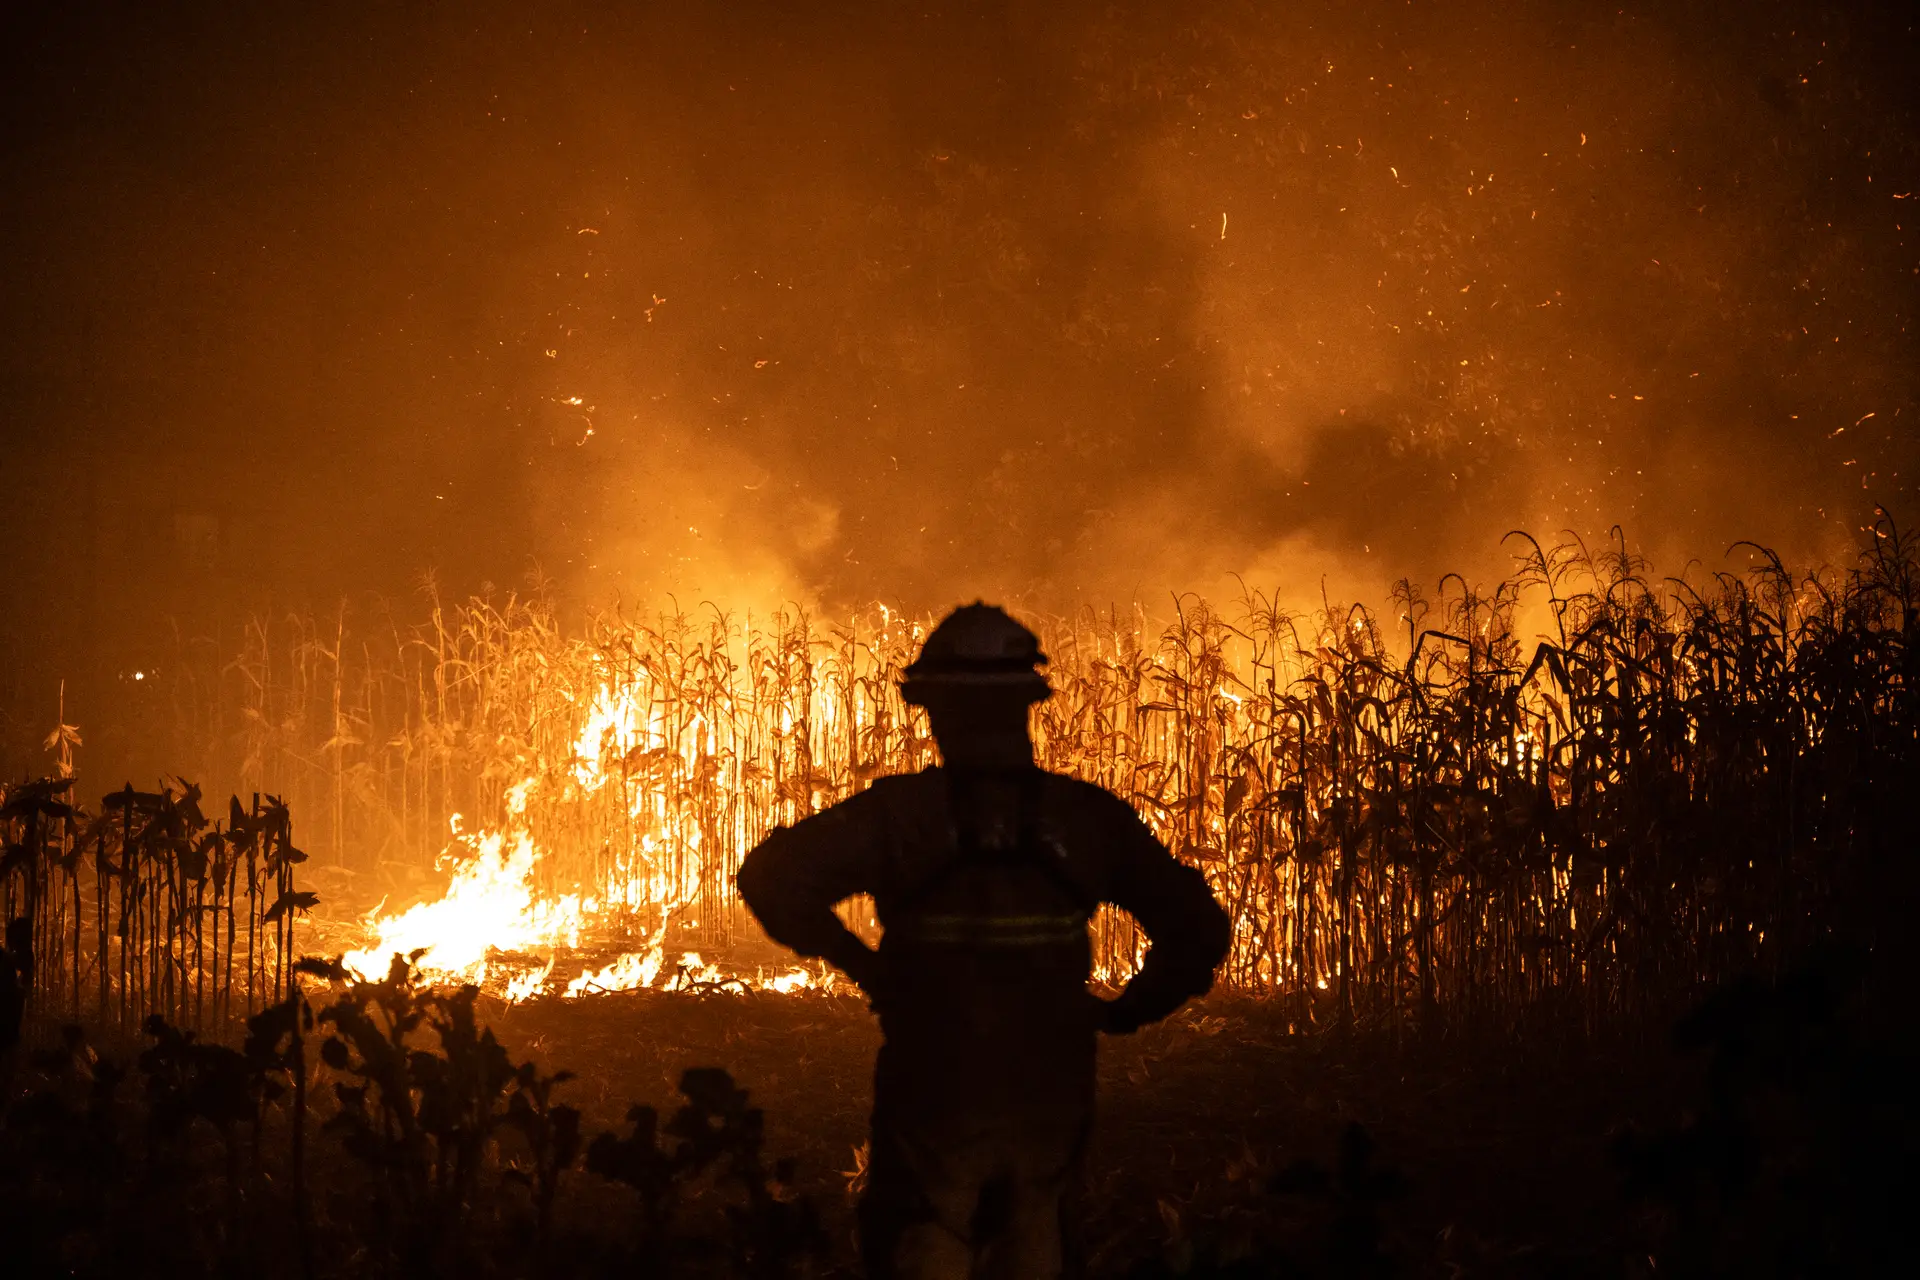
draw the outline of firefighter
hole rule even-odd
[[[1229,923],[1199,872],[1177,861],[1125,802],[1102,788],[1038,769],[1028,731],[1029,708],[1049,695],[1038,638],[999,609],[977,603],[956,610],[932,632],[901,686],[904,699],[926,710],[943,766],[879,781],[866,791],[771,835],[748,855],[737,874],[740,893],[771,939],[837,966],[868,994],[885,1034],[876,1067],[867,1187],[857,1214],[862,1254],[874,1279],[993,1276],[1040,1280],[1076,1271],[1073,1207],[1092,1118],[1097,1033],[1126,1034],[1206,992],[1229,943]],[[1090,992],[1089,918],[1105,902],[1131,913],[1152,944],[1135,975],[1111,1002]],[[866,947],[835,915],[836,902],[871,893],[883,933],[877,949]]]

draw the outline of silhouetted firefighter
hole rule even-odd
[[[873,1277],[1052,1277],[1078,1270],[1073,1212],[1092,1115],[1096,1032],[1129,1033],[1206,991],[1229,942],[1229,923],[1199,872],[1178,862],[1125,802],[1099,787],[1038,769],[1027,730],[1028,708],[1050,694],[1036,637],[998,609],[976,604],[956,610],[932,632],[901,688],[907,702],[926,708],[945,766],[876,782],[869,790],[767,838],[740,866],[738,889],[772,939],[840,967],[870,995],[885,1034],[876,1069],[871,1155],[858,1224],[868,1272]],[[1152,944],[1137,974],[1111,1003],[1090,994],[1089,917],[1102,902],[1115,904],[1135,917]],[[884,932],[877,951],[864,946],[832,912],[835,902],[870,892]]]

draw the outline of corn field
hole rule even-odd
[[[255,796],[247,807],[234,797],[221,820],[204,816],[199,787],[180,781],[159,792],[121,791],[105,796],[95,815],[74,801],[76,779],[70,775],[9,786],[0,802],[0,830],[7,837],[0,875],[0,908],[6,912],[8,958],[34,993],[40,1015],[137,1027],[154,1015],[193,1029],[225,1025],[281,1001],[290,989],[297,917],[317,904],[317,895],[294,887],[295,868],[307,856],[292,844],[290,811],[276,798]]]
[[[1226,610],[1186,597],[1158,624],[1140,608],[1027,619],[1041,633],[1055,693],[1034,715],[1040,762],[1125,795],[1179,856],[1203,868],[1236,924],[1224,982],[1293,1003],[1301,1023],[1507,1023],[1542,1012],[1592,1025],[1661,1009],[1704,984],[1836,930],[1882,930],[1915,761],[1913,547],[1883,519],[1850,569],[1799,578],[1765,555],[1756,573],[1662,582],[1625,550],[1525,542],[1516,576],[1486,591],[1449,576],[1431,598],[1402,581],[1385,611],[1357,606],[1292,617],[1256,592]],[[851,794],[876,777],[933,763],[933,745],[895,686],[931,622],[878,607],[851,617],[599,614],[570,634],[541,599],[443,601],[428,593],[423,622],[349,612],[256,619],[237,654],[188,645],[172,675],[180,759],[203,775],[285,797],[301,811],[328,898],[369,903],[432,861],[456,813],[466,828],[524,828],[537,849],[540,892],[583,894],[610,930],[647,930],[671,913],[717,946],[750,927],[730,888],[739,859],[761,834]],[[1100,973],[1124,976],[1140,945],[1126,919],[1102,919],[1095,930]]]

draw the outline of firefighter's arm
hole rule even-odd
[[[1148,937],[1150,946],[1138,972],[1106,1010],[1105,1030],[1122,1035],[1170,1014],[1188,999],[1204,994],[1211,988],[1214,970],[1228,952],[1231,924],[1199,871],[1180,862],[1124,802],[1114,798],[1109,848],[1112,860],[1107,899],[1133,916]]]
[[[875,953],[846,928],[832,908],[843,899],[873,890],[880,859],[883,835],[880,810],[871,790],[787,828],[776,828],[741,862],[736,881],[740,896],[771,938],[804,956],[824,958],[865,988],[872,984],[876,962]]]

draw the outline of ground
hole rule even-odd
[[[1443,1040],[1427,1047],[1383,1034],[1289,1033],[1285,1013],[1271,1004],[1216,997],[1134,1036],[1106,1041],[1101,1055],[1099,1124],[1089,1166],[1088,1235],[1097,1270],[1116,1271],[1159,1258],[1179,1268],[1198,1250],[1264,1237],[1310,1252],[1332,1212],[1321,1202],[1273,1195],[1270,1175],[1302,1159],[1332,1165],[1343,1129],[1358,1120],[1376,1143],[1376,1163],[1404,1172],[1410,1190],[1378,1215],[1407,1275],[1623,1275],[1635,1229],[1609,1149],[1622,1126],[1671,1126],[1695,1083],[1657,1031],[1640,1044],[1478,1047]],[[566,1089],[587,1114],[589,1131],[616,1125],[632,1101],[671,1106],[680,1072],[696,1064],[724,1066],[767,1112],[768,1152],[799,1158],[801,1187],[822,1205],[839,1249],[850,1257],[849,1184],[864,1140],[877,1029],[864,1004],[849,998],[627,993],[579,1001],[545,1001],[494,1010],[494,1026],[510,1048],[580,1074]]]

